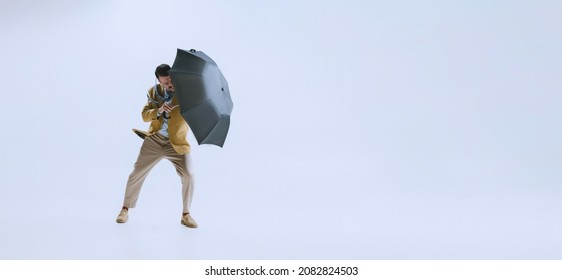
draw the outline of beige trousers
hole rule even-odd
[[[128,208],[134,208],[138,199],[142,185],[151,169],[163,158],[170,160],[181,179],[182,187],[183,212],[188,214],[191,203],[194,186],[193,178],[189,170],[191,165],[189,153],[184,155],[179,155],[173,148],[169,140],[156,132],[154,135],[145,137],[144,141],[137,160],[134,165],[134,169],[128,178],[123,205]]]

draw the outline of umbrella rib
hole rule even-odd
[[[171,70],[168,72],[173,73],[189,74],[194,75],[202,77],[204,77],[204,75],[200,73],[191,72],[178,70]]]

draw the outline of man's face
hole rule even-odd
[[[162,76],[158,78],[159,82],[163,85],[166,90],[170,92],[174,92],[174,87],[172,83],[171,77],[169,76]]]

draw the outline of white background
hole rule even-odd
[[[1,137],[0,234],[0,259],[561,259],[562,168],[562,93],[562,26],[560,1],[248,1],[27,1],[0,1],[0,72],[3,124]],[[154,84],[154,68],[161,63],[172,64],[177,48],[202,50],[214,59],[228,79],[234,106],[230,131],[223,149],[213,146],[198,146],[190,134],[196,189],[191,212],[201,227],[193,231],[180,225],[181,204],[179,179],[170,163],[163,161],[147,177],[137,208],[131,210],[128,224],[114,223],[122,202],[126,181],[142,143],[130,128],[147,129],[140,116],[148,88]]]

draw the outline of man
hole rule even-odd
[[[174,87],[169,74],[170,66],[165,63],[156,67],[155,74],[159,83],[148,90],[148,101],[142,111],[142,117],[145,122],[150,122],[149,132],[134,130],[144,140],[137,160],[127,182],[123,206],[116,220],[117,223],[125,223],[128,219],[128,210],[135,207],[143,183],[150,170],[163,158],[170,160],[181,178],[182,188],[183,212],[180,223],[190,228],[197,228],[198,226],[194,219],[190,216],[189,209],[191,202],[194,185],[192,176],[189,170],[190,164],[190,146],[186,138],[188,126],[179,111],[177,99],[174,95]]]

